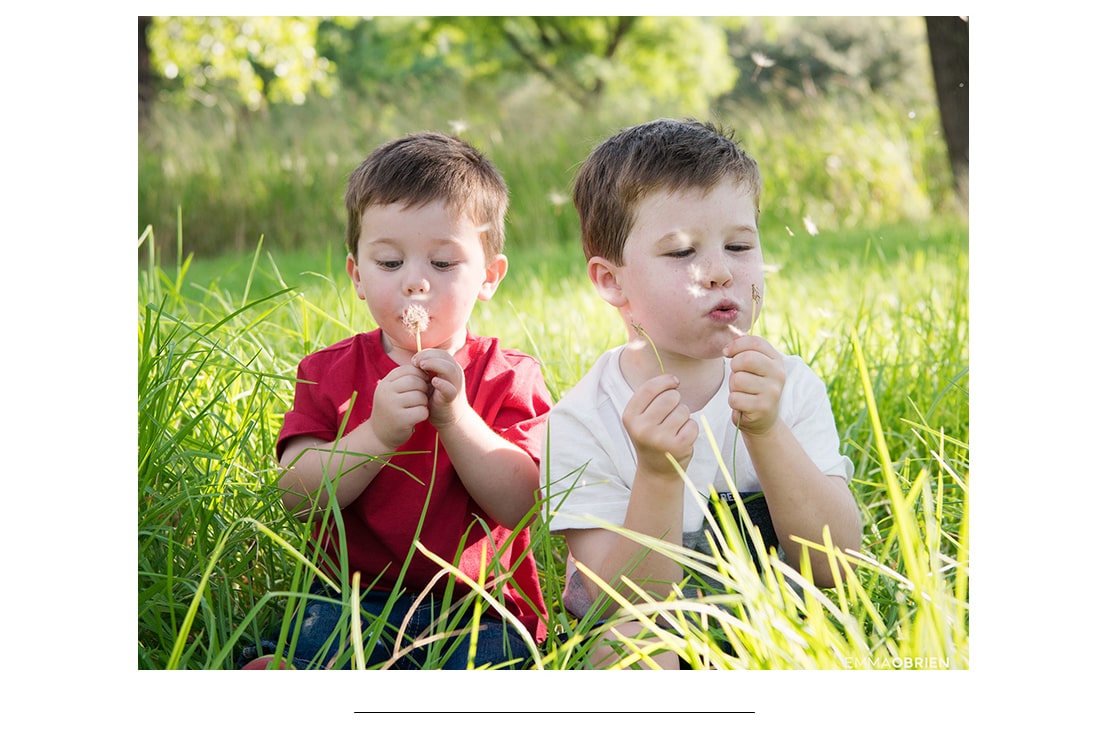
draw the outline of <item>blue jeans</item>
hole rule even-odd
[[[388,608],[390,593],[367,590],[362,596],[361,607],[362,638],[377,636],[376,643],[365,646],[365,664],[367,668],[382,667],[401,670],[420,670],[426,668],[449,670],[464,670],[470,666],[470,647],[475,641],[473,667],[527,668],[531,662],[531,654],[523,637],[511,626],[494,613],[483,612],[475,640],[472,635],[472,604],[455,620],[443,619],[444,612],[441,600],[427,596],[412,610],[416,596],[402,595]],[[337,668],[348,669],[353,667],[353,655],[348,646],[351,639],[349,611],[345,614],[340,595],[317,583],[309,590],[315,597],[307,599],[291,623],[293,630],[303,615],[291,662],[297,669]],[[447,631],[447,626],[464,634],[438,637],[431,643],[412,648],[413,642]],[[398,627],[407,621],[399,646],[397,659],[387,666],[383,665],[393,657]],[[263,650],[276,651],[276,641],[263,640]],[[378,618],[388,609],[384,629],[377,629]],[[343,660],[330,665],[342,647]],[[337,629],[345,622],[345,634]]]

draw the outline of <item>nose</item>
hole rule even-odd
[[[723,287],[731,283],[733,277],[730,269],[727,265],[725,260],[720,255],[710,255],[703,261],[704,269],[702,273],[702,282],[704,286],[708,288]]]
[[[426,276],[421,272],[413,269],[405,280],[403,289],[406,296],[410,296],[418,294],[426,294],[429,290],[429,282]]]

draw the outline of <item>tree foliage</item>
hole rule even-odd
[[[543,79],[555,90],[584,110],[595,106],[603,95],[642,94],[657,102],[666,103],[698,113],[706,109],[711,101],[733,87],[738,75],[728,51],[725,23],[709,17],[580,17],[546,16],[542,17],[473,17],[447,18],[436,21],[442,29],[451,31],[472,49],[498,49],[489,55],[499,61],[475,67],[483,74],[512,73],[534,73]],[[471,49],[461,57],[473,57]]]
[[[758,19],[733,30],[730,37],[732,52],[739,63],[751,68],[753,72],[744,76],[729,95],[733,98],[772,98],[786,104],[799,103],[816,96],[829,96],[841,99],[868,99],[874,95],[893,96],[907,100],[934,100],[926,60],[927,46],[923,19],[919,17],[776,17]]]
[[[316,52],[316,36],[319,18],[305,17],[220,17],[156,17],[150,27],[148,39],[152,66],[165,78],[177,81],[183,89],[192,92],[205,92],[221,85],[232,87],[249,107],[257,108],[268,102],[302,103],[312,90],[330,94],[334,87],[334,63]]]
[[[385,17],[366,18],[248,17],[157,17],[148,36],[153,65],[160,73],[189,91],[208,90],[219,83],[231,85],[252,109],[270,101],[303,102],[311,91],[329,93],[337,86],[376,97],[417,85],[452,83],[468,89],[528,76],[542,78],[551,90],[582,109],[592,108],[606,94],[635,94],[699,114],[735,84],[738,74],[729,54],[726,32],[737,20],[699,17],[501,17]]]

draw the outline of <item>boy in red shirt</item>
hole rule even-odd
[[[300,363],[293,407],[287,414],[277,444],[284,506],[302,519],[322,520],[316,530],[325,555],[323,569],[341,581],[361,573],[363,626],[387,612],[389,626],[374,646],[366,646],[366,665],[421,669],[428,650],[412,642],[459,627],[466,635],[444,638],[432,651],[449,657],[433,667],[452,669],[470,666],[472,600],[461,617],[447,604],[473,594],[414,546],[415,541],[492,592],[514,620],[506,620],[486,602],[472,666],[524,667],[531,655],[517,625],[538,642],[546,636],[546,614],[524,520],[531,518],[538,494],[540,445],[551,400],[537,360],[527,354],[500,348],[497,338],[472,336],[466,325],[476,301],[490,300],[509,266],[502,251],[508,192],[500,173],[471,145],[446,135],[422,132],[381,145],[351,175],[347,191],[347,273],[378,326],[308,356]],[[318,582],[312,589],[322,598],[309,602],[292,661],[298,667],[325,667],[338,654],[341,611],[337,595]],[[331,505],[340,508],[343,538],[333,516],[324,516]],[[397,642],[396,629],[406,621],[405,634]]]

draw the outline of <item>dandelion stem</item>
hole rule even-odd
[[[637,333],[644,337],[651,347],[653,351],[660,368],[661,374],[665,374],[665,370],[659,353],[651,337],[646,332],[642,326],[636,323],[632,323],[633,328],[635,329]]]

